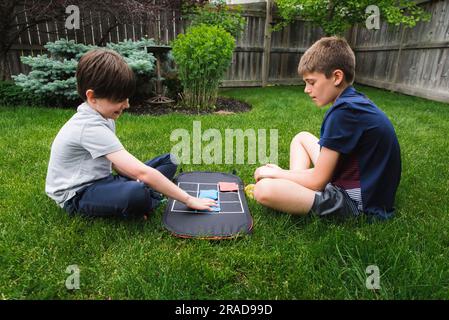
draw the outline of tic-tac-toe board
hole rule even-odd
[[[251,231],[253,222],[249,210],[244,191],[243,183],[239,177],[231,174],[216,172],[197,172],[182,173],[175,178],[175,183],[182,189],[192,196],[198,197],[202,194],[207,193],[213,193],[217,192],[217,203],[219,207],[214,211],[201,211],[190,209],[183,203],[173,199],[169,199],[167,207],[164,213],[163,221],[166,228],[176,236],[185,237],[195,237],[213,239],[231,238],[242,233],[248,233]],[[234,191],[220,191],[219,182],[235,183],[239,187]]]
[[[178,186],[189,194],[195,197],[199,197],[202,190],[203,191],[213,190],[217,191],[217,198],[216,200],[220,210],[214,211],[200,211],[191,209],[181,202],[174,200],[171,209],[172,213],[180,212],[181,213],[213,214],[243,214],[244,212],[242,201],[239,190],[235,191],[230,191],[222,192],[220,191],[218,183],[210,183],[188,182],[178,182]]]

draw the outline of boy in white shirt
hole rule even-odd
[[[125,149],[115,134],[115,120],[120,116],[124,109],[129,108],[128,97],[133,94],[135,87],[135,80],[133,72],[120,55],[112,50],[96,49],[88,52],[80,59],[76,73],[78,93],[85,102],[78,107],[77,112],[61,129],[53,142],[46,180],[46,193],[71,215],[77,213],[88,216],[100,216],[135,217],[148,215],[159,203],[160,193],[184,203],[190,208],[200,210],[209,210],[217,203],[210,199],[199,199],[191,196],[171,182],[177,167],[171,160],[169,154],[162,155],[145,163],[139,161]],[[112,167],[120,174],[112,175]]]

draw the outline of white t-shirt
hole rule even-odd
[[[76,193],[80,189],[91,184],[95,181],[109,176],[112,172],[112,163],[104,156],[110,153],[125,149],[115,134],[115,124],[114,120],[105,118],[86,103],[83,103],[78,107],[77,112],[60,130],[52,144],[51,151],[46,180],[46,185],[45,190],[48,196],[54,200],[62,207],[66,201],[72,198]]]

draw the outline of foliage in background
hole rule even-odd
[[[224,0],[217,0],[213,2],[185,9],[185,16],[187,20],[191,21],[191,26],[196,26],[202,24],[217,26],[221,27],[228,32],[234,37],[237,38],[245,28],[246,23],[245,19],[241,14],[242,11],[240,7],[229,7]]]
[[[178,69],[178,75],[174,72],[166,74],[165,81],[169,95],[173,96],[182,89],[183,104],[188,107],[200,109],[211,109],[215,104],[219,82],[222,78],[231,61],[236,38],[245,30],[246,20],[241,14],[241,7],[229,7],[224,0],[209,1],[194,1],[186,2],[183,7],[183,17],[191,23],[185,35],[180,35],[173,43],[173,53]],[[213,30],[212,34],[208,34],[208,30]],[[231,38],[224,34],[229,33]],[[207,26],[216,28],[210,29]]]
[[[220,27],[214,26],[202,25],[191,27],[187,30],[186,34],[179,34],[177,38],[173,42],[173,54],[178,68],[179,76],[183,86],[183,102],[187,107],[201,109],[209,109],[213,108],[216,101],[218,91],[219,83],[231,62],[233,52],[235,45],[235,39],[226,31]]]
[[[353,25],[359,23],[364,23],[370,14],[365,13],[366,8],[370,5],[375,5],[379,7],[381,20],[385,20],[391,24],[398,25],[402,24],[407,27],[414,27],[418,21],[428,21],[430,18],[430,14],[424,11],[422,7],[418,6],[415,1],[403,0],[325,0],[275,0],[279,13],[283,20],[275,28],[280,29],[299,17],[303,19],[308,20],[321,27],[326,35],[341,35]]]
[[[48,105],[59,104],[72,103],[79,100],[78,94],[76,88],[76,80],[75,75],[77,64],[81,56],[88,51],[99,47],[76,43],[72,40],[61,39],[57,41],[46,43],[45,48],[49,51],[49,55],[39,55],[35,57],[27,56],[21,58],[22,62],[27,65],[31,66],[32,70],[28,75],[21,74],[13,77],[17,85],[23,88],[24,91],[44,97]],[[145,50],[145,46],[150,46],[155,44],[152,39],[142,39],[138,41],[127,40],[116,44],[110,43],[105,46],[108,48],[114,50],[123,56],[136,75],[138,84],[137,93],[143,94],[139,90],[139,86],[149,82],[154,75],[155,59],[153,55]]]
[[[43,99],[39,96],[28,92],[24,92],[22,88],[18,86],[12,81],[0,81],[0,106],[18,106],[22,105],[23,106],[27,105],[28,106],[40,106],[44,105]]]

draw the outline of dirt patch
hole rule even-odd
[[[172,113],[191,114],[197,115],[198,111],[195,109],[188,109],[182,106],[177,105],[173,104],[169,105],[151,105],[147,102],[143,102],[134,104],[128,109],[125,111],[132,114],[143,115],[163,115]],[[218,97],[215,109],[208,111],[200,111],[199,114],[213,114],[226,115],[250,111],[252,107],[248,103],[234,99],[226,97]]]

